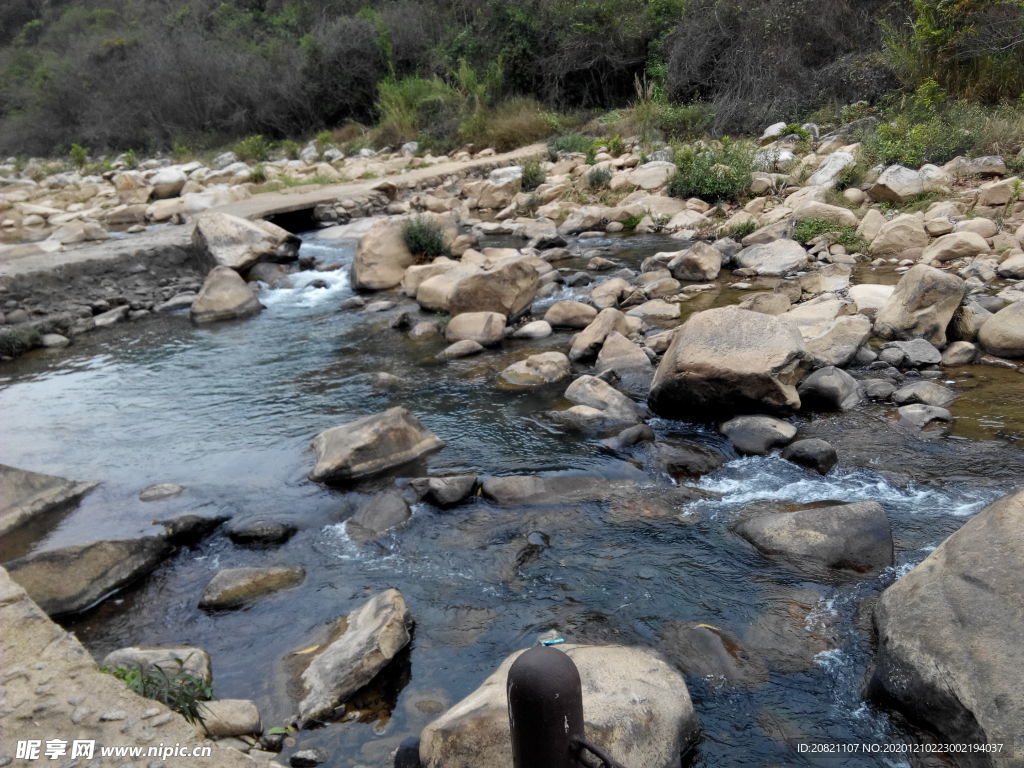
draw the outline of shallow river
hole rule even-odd
[[[71,349],[35,353],[0,368],[0,463],[102,483],[78,509],[17,545],[21,552],[151,530],[151,521],[185,513],[282,516],[293,519],[300,531],[282,547],[260,550],[240,548],[219,534],[180,552],[146,580],[67,625],[97,657],[121,645],[195,644],[211,652],[217,696],[257,699],[267,728],[286,723],[294,709],[288,675],[288,655],[321,640],[329,623],[375,592],[392,585],[404,593],[417,623],[411,648],[362,699],[362,718],[298,734],[299,747],[323,746],[336,766],[385,766],[394,747],[477,686],[506,655],[551,630],[572,642],[633,643],[658,647],[671,657],[674,625],[695,620],[728,629],[768,660],[769,682],[745,688],[692,677],[688,682],[705,731],[693,759],[700,766],[817,764],[796,752],[786,738],[884,742],[909,738],[885,714],[862,700],[861,687],[870,659],[866,600],[917,562],[1021,473],[1019,392],[997,372],[961,371],[963,425],[952,438],[896,436],[881,405],[846,418],[820,419],[813,428],[837,442],[842,464],[825,479],[775,458],[736,458],[712,428],[655,420],[659,436],[691,439],[722,447],[733,459],[695,485],[720,496],[685,505],[673,502],[671,482],[654,472],[641,449],[627,458],[602,451],[596,440],[558,430],[537,415],[560,402],[557,394],[507,393],[494,388],[495,371],[533,351],[569,346],[566,332],[539,342],[509,341],[501,351],[438,366],[430,361],[442,343],[414,343],[387,325],[395,313],[340,312],[337,305],[351,294],[346,275],[353,246],[308,238],[304,247],[343,265],[340,271],[302,273],[294,290],[263,291],[266,312],[243,323],[195,329],[184,315],[155,318],[81,337]],[[405,405],[448,445],[428,462],[434,474],[470,470],[486,474],[567,471],[639,480],[661,507],[591,503],[511,509],[476,501],[444,512],[419,504],[409,525],[373,546],[349,542],[341,524],[362,496],[317,486],[305,478],[313,463],[309,442],[318,431],[395,405]],[[899,565],[875,579],[824,585],[806,581],[793,570],[766,560],[727,530],[741,509],[754,501],[877,500],[891,516]],[[263,599],[245,610],[208,614],[195,607],[204,585],[219,567],[299,563],[308,573],[301,587]],[[613,248],[622,265],[666,248],[657,237],[592,243]],[[188,486],[182,497],[148,504],[136,499],[140,488],[162,481]],[[546,533],[550,547],[516,568],[527,534]],[[385,370],[404,381],[397,389],[375,390],[372,373]],[[899,761],[859,756],[827,765],[901,765]],[[695,308],[736,300],[728,293],[692,300]],[[302,288],[316,278],[329,288]]]

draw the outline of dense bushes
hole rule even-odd
[[[670,195],[681,198],[698,197],[709,202],[736,201],[748,190],[752,179],[753,152],[750,147],[738,142],[724,140],[717,146],[702,148],[689,146],[678,149],[675,156],[677,171],[669,180],[667,190]]]

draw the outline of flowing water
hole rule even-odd
[[[320,240],[311,235],[302,247],[343,268],[297,275],[294,288],[261,292],[266,311],[242,323],[196,329],[184,315],[155,318],[82,336],[71,349],[34,353],[0,368],[0,463],[103,483],[78,509],[35,530],[6,555],[152,531],[151,521],[186,513],[288,517],[299,531],[276,549],[245,549],[219,534],[180,552],[145,580],[66,624],[97,657],[123,645],[195,644],[211,652],[217,696],[258,700],[265,728],[286,724],[294,711],[293,652],[323,640],[332,621],[384,587],[402,590],[417,621],[411,646],[357,702],[358,716],[298,735],[298,745],[326,747],[335,766],[387,766],[394,747],[477,686],[506,655],[552,630],[570,641],[653,645],[672,657],[673,628],[690,620],[728,629],[767,661],[768,682],[743,688],[696,677],[687,681],[705,731],[693,758],[698,766],[816,764],[793,749],[793,738],[885,743],[910,738],[860,695],[870,653],[869,600],[1002,491],[1021,470],[1019,399],[1005,393],[1017,383],[980,372],[965,406],[963,439],[896,436],[881,405],[875,415],[801,422],[837,441],[844,464],[824,478],[773,457],[738,458],[708,426],[654,420],[658,435],[717,445],[734,458],[696,484],[709,498],[684,505],[639,450],[625,460],[603,451],[596,441],[545,423],[538,413],[561,404],[557,393],[504,393],[493,386],[497,370],[537,350],[568,347],[566,332],[538,342],[509,340],[502,350],[440,366],[431,361],[443,342],[414,342],[388,326],[395,313],[339,312],[338,304],[351,294],[347,274],[353,244]],[[644,490],[633,503],[592,502],[503,509],[479,499],[446,512],[418,504],[409,525],[372,545],[355,545],[341,524],[365,494],[326,489],[305,479],[313,461],[309,441],[318,431],[396,405],[412,409],[448,446],[429,460],[430,472],[500,474],[569,472],[638,481]],[[742,508],[754,502],[815,502],[879,500],[892,520],[899,564],[876,578],[820,585],[762,557],[727,530]],[[195,607],[206,582],[220,567],[301,564],[307,573],[304,584],[232,612],[206,613]],[[653,236],[588,242],[611,250],[626,265],[678,244]],[[180,497],[146,504],[136,498],[140,488],[157,482],[179,482],[189,489]],[[548,548],[522,559],[527,535],[538,531],[548,536]],[[737,300],[727,288],[687,302],[703,307]],[[900,765],[899,761],[858,755],[829,765]],[[395,389],[376,388],[373,374],[384,370],[402,380]],[[580,296],[588,289],[563,289],[554,299]]]

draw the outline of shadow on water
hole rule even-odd
[[[671,481],[651,470],[641,451],[626,457],[639,484],[632,500],[598,492],[581,501],[501,508],[479,498],[449,511],[418,504],[408,525],[373,545],[356,545],[343,532],[355,496],[309,483],[310,438],[322,429],[399,404],[409,407],[448,445],[428,460],[432,473],[469,470],[491,475],[570,470],[592,476],[599,491],[628,468],[585,436],[559,430],[535,416],[558,402],[560,392],[504,393],[493,386],[498,370],[539,349],[568,347],[569,332],[536,343],[511,341],[501,350],[439,366],[430,361],[444,342],[414,342],[388,325],[409,303],[379,314],[338,310],[350,293],[346,268],[352,244],[315,242],[305,246],[334,251],[342,270],[299,275],[295,288],[262,292],[265,312],[248,322],[199,329],[177,314],[82,336],[71,349],[29,355],[0,371],[0,462],[102,483],[79,507],[36,532],[42,549],[151,530],[152,521],[182,514],[285,515],[299,527],[296,535],[276,549],[245,549],[218,534],[178,553],[151,576],[67,624],[97,657],[126,644],[195,643],[211,652],[217,696],[257,699],[266,729],[291,722],[296,706],[285,675],[290,655],[315,643],[331,623],[377,591],[392,586],[403,591],[417,624],[410,652],[356,701],[361,715],[298,734],[299,747],[324,746],[336,766],[387,765],[396,746],[477,686],[505,656],[551,629],[575,642],[643,644],[672,654],[678,626],[692,621],[718,627],[766,665],[763,679],[747,687],[692,675],[688,680],[705,732],[695,758],[697,766],[813,765],[795,751],[794,738],[882,742],[908,737],[860,697],[871,652],[865,617],[872,598],[1023,473],[1018,401],[1000,405],[1010,383],[981,368],[954,372],[964,391],[954,437],[914,437],[894,428],[882,406],[799,424],[804,434],[825,436],[839,447],[840,467],[824,478],[773,457],[735,458],[694,485],[709,497],[687,504]],[[837,585],[818,584],[758,554],[728,529],[744,507],[756,501],[879,500],[893,522],[898,565],[876,577]],[[196,608],[200,594],[218,568],[292,563],[307,569],[304,583],[237,610],[209,613]],[[666,247],[665,238],[608,239],[585,246],[606,248],[627,267]],[[661,436],[720,446],[721,439],[705,426],[653,421]],[[189,489],[179,497],[144,504],[137,492],[156,482],[179,482]],[[885,759],[860,755],[828,765],[895,765]],[[724,286],[687,303],[735,301]],[[383,389],[372,375],[383,370],[401,381]]]

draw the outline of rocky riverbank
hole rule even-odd
[[[372,387],[398,393],[388,408],[323,427],[304,459],[310,480],[349,504],[340,524],[347,545],[371,553],[408,534],[427,508],[440,529],[477,519],[466,548],[497,552],[493,582],[513,586],[552,549],[552,532],[567,538],[596,504],[606,526],[662,521],[674,530],[696,525],[688,510],[717,494],[703,480],[739,457],[780,456],[807,482],[878,461],[843,430],[846,416],[869,414],[881,446],[891,433],[927,452],[945,446],[963,384],[975,370],[996,369],[1019,380],[1024,347],[1021,188],[996,158],[953,161],[945,168],[880,168],[837,196],[831,184],[859,151],[839,136],[823,137],[801,157],[797,140],[768,131],[748,201],[743,207],[664,195],[674,165],[630,149],[618,156],[561,156],[541,166],[547,178],[533,190],[523,191],[523,166],[499,168],[473,179],[451,178],[427,190],[381,187],[388,216],[318,230],[317,237],[357,241],[349,274],[356,294],[331,310],[371,322],[380,348],[406,344],[429,369],[471,377],[478,364],[495,396],[520,402],[530,422],[601,451],[617,469],[598,473],[434,471],[435,462],[465,439],[426,426],[415,384],[378,367]],[[1021,631],[1014,573],[1016,495],[983,510],[920,565],[886,588],[873,611],[880,644],[869,692],[939,735],[977,744],[1021,741],[1012,634]],[[607,672],[632,701],[654,702],[644,716],[651,728],[620,732],[622,697],[584,679],[589,735],[629,764],[674,766],[701,729],[688,689],[711,675],[742,687],[765,686],[772,675],[805,671],[841,645],[834,620],[815,613],[820,591],[780,598],[783,610],[758,616],[740,633],[704,621],[678,621],[649,633],[646,648],[617,646],[612,632],[572,649],[583,667]],[[750,504],[720,528],[731,557],[749,559],[773,579],[788,573],[805,585],[887,587],[908,545],[886,505],[870,498],[843,504],[821,495],[798,504]],[[378,585],[287,654],[279,696],[298,729],[367,711],[365,686],[403,669],[420,618],[405,593]],[[266,289],[293,289],[303,269],[340,266],[302,256],[295,235],[271,223],[213,210],[190,223],[191,248],[212,266],[194,295],[179,296],[174,306],[204,326],[259,316]],[[32,598],[54,616],[79,614],[154,570],[225,521],[174,519],[145,536],[30,552],[6,565]],[[506,654],[491,659],[494,675],[419,730],[420,742],[395,749],[434,767],[498,759],[504,731],[498,700]],[[195,598],[204,612],[231,611],[312,590],[307,562],[282,560],[218,570]],[[242,548],[283,551],[304,530],[284,514],[236,515],[212,536]],[[663,249],[626,266],[608,240],[626,230],[662,237]],[[403,231],[410,223],[435,229],[448,254],[431,259],[412,251]],[[493,520],[502,510],[527,511],[529,524],[494,543]],[[926,609],[932,617],[952,614],[973,638],[938,642],[946,624],[913,617]],[[250,725],[235,746],[257,751],[282,745]],[[678,439],[665,424],[700,424],[705,440]],[[977,751],[961,765],[1014,765],[1013,759]],[[4,517],[22,522],[46,511],[28,502]],[[792,237],[807,221],[826,223],[806,244]],[[607,191],[594,191],[588,178],[596,166],[608,171]],[[1009,444],[1000,471],[1020,466],[1019,451]],[[1001,621],[1004,631],[988,636],[988,623]]]

